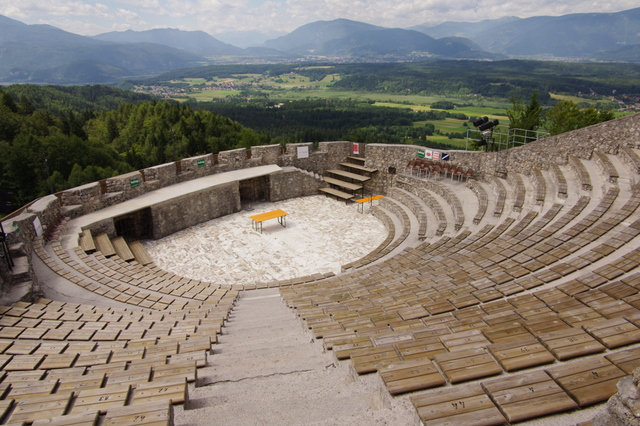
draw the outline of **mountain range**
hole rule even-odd
[[[431,59],[470,59],[497,60],[509,58],[640,62],[640,8],[615,13],[571,14],[557,17],[539,16],[524,19],[509,17],[472,23],[464,22],[447,22],[434,26],[420,25],[405,29],[383,27],[345,19],[313,22],[302,26],[290,33],[267,41],[257,46],[242,48],[223,42],[203,31],[185,31],[174,29],[114,32],[88,37],[70,33],[48,25],[29,25],[0,15],[0,82],[29,82],[70,84],[115,82],[127,78],[155,74],[174,69],[221,63],[338,61],[343,62],[417,61]]]

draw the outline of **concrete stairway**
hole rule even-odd
[[[285,307],[276,289],[265,289],[243,294],[233,311],[213,355],[209,357],[209,367],[200,369],[197,387],[190,391],[190,404],[184,408],[176,407],[175,423],[185,425],[223,424],[228,425],[327,425],[414,424],[414,411],[406,399],[391,400],[377,374],[357,378],[347,363],[338,363],[331,352],[325,353],[321,341],[316,341],[292,312]]]

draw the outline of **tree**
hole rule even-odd
[[[538,91],[532,91],[529,104],[525,106],[522,101],[514,96],[512,100],[513,107],[505,111],[510,121],[509,129],[537,130],[541,123],[542,112],[542,108],[538,99]]]
[[[545,126],[547,130],[551,135],[555,135],[585,127],[605,121],[613,119],[614,115],[611,111],[601,110],[591,107],[582,109],[572,101],[561,101],[546,113]]]

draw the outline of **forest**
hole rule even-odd
[[[20,206],[40,196],[131,171],[200,154],[269,143],[268,137],[241,125],[233,120],[205,110],[195,110],[188,104],[158,101],[132,103],[128,102],[121,103],[114,109],[84,109],[73,101],[69,105],[76,106],[56,111],[36,108],[30,98],[24,95],[17,99],[6,91],[0,88],[0,187],[13,193],[12,205]],[[111,91],[118,89],[105,88]]]
[[[202,102],[197,104],[196,108],[205,109],[230,118],[270,137],[272,143],[316,142],[330,140],[348,140],[356,142],[377,143],[402,143],[424,145],[427,137],[433,135],[435,131],[433,125],[420,125],[415,123],[430,120],[443,120],[449,117],[465,120],[470,119],[466,115],[447,111],[413,111],[408,108],[395,108],[374,106],[372,101],[364,102],[346,99],[308,99],[289,102],[277,105],[267,100],[257,100],[242,103],[230,102]]]

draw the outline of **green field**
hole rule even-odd
[[[513,107],[509,99],[497,99],[465,94],[444,96],[438,95],[395,94],[366,91],[350,91],[333,89],[331,85],[342,77],[339,73],[328,74],[319,81],[312,81],[309,77],[296,72],[288,72],[278,75],[251,73],[231,74],[224,77],[202,78],[186,78],[169,82],[186,89],[186,93],[176,93],[175,99],[179,101],[193,99],[199,102],[213,101],[231,98],[262,101],[267,100],[275,103],[299,100],[327,99],[344,100],[367,103],[381,107],[409,109],[416,111],[445,111],[431,108],[434,103],[444,101],[453,103],[456,107],[445,112],[456,114],[461,114],[472,119],[484,116],[499,120],[501,126],[508,126],[507,109]],[[468,129],[474,128],[467,120],[449,117],[443,120],[418,121],[413,124],[418,127],[432,123],[437,134],[428,137],[428,141],[458,146],[464,148],[466,144],[465,139],[448,139],[448,134],[466,135]],[[568,100],[577,103],[586,102],[594,106],[598,101],[575,96],[551,94],[554,100]],[[308,67],[300,70],[308,70],[314,68],[333,68],[332,67]]]

